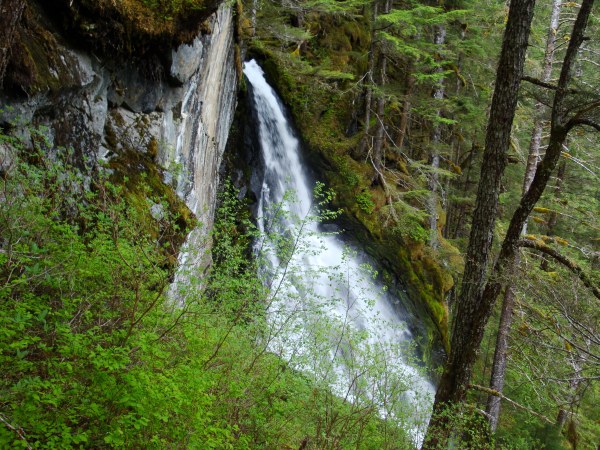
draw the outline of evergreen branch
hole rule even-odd
[[[552,257],[561,263],[577,275],[584,285],[590,289],[596,298],[600,299],[600,288],[594,284],[594,283],[578,264],[549,246],[538,240],[532,240],[522,239],[517,242],[518,247],[525,247],[534,249]]]
[[[525,411],[541,419],[550,424],[554,425],[556,423],[544,415],[537,412],[526,406],[522,405],[507,397],[501,393],[495,390],[482,386],[475,384],[469,384],[468,388],[474,389],[485,393],[489,395],[495,396],[500,398],[504,400],[513,406],[517,408]]]

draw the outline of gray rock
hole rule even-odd
[[[162,220],[165,216],[164,206],[161,204],[156,203],[151,206],[150,211],[151,214],[154,219],[158,221]]]
[[[142,152],[158,151],[151,157],[166,170],[163,175],[168,184],[176,187],[177,193],[198,217],[203,226],[190,236],[188,248],[198,250],[188,254],[182,252],[181,259],[198,267],[206,265],[206,253],[203,249],[209,244],[205,234],[212,226],[219,178],[218,172],[232,121],[236,102],[237,76],[234,60],[233,19],[231,9],[224,3],[208,21],[212,33],[198,36],[190,45],[182,45],[171,52],[170,83],[158,76],[145,76],[143,71],[132,63],[124,65],[112,60],[98,60],[95,56],[64,47],[60,48],[57,66],[47,69],[60,78],[59,89],[25,98],[0,111],[0,122],[22,123],[19,133],[28,134],[31,125],[45,125],[50,143],[74,148],[77,156],[90,167],[97,161],[106,161],[124,149]],[[153,205],[150,212],[157,220],[165,214],[160,205]],[[7,98],[0,92],[0,104],[8,104]]]
[[[191,45],[185,44],[180,45],[177,49],[172,51],[172,62],[170,70],[170,75],[176,80],[182,84],[189,80],[198,69],[202,61],[204,47],[200,37],[196,37]]]

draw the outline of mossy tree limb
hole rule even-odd
[[[551,247],[540,241],[534,240],[523,239],[518,241],[518,246],[534,249],[547,255],[559,262],[575,274],[583,283],[586,287],[590,289],[593,294],[596,298],[600,299],[600,289],[578,264],[572,260]]]

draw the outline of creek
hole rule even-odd
[[[260,167],[254,169],[251,186],[257,198],[256,221],[261,234],[255,243],[255,253],[261,262],[260,276],[270,287],[270,296],[267,302],[268,348],[286,361],[290,366],[311,376],[313,380],[347,401],[376,408],[382,417],[397,423],[409,432],[416,445],[420,444],[427,424],[435,388],[415,356],[415,337],[409,330],[409,317],[399,305],[407,300],[388,290],[374,274],[368,259],[358,247],[344,242],[338,232],[320,224],[319,216],[325,213],[318,196],[314,197],[314,184],[302,159],[302,149],[296,132],[288,119],[284,104],[266,80],[262,70],[255,60],[244,63],[256,135],[260,149]]]

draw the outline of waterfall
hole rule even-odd
[[[248,81],[263,166],[253,181],[258,200],[256,218],[261,237],[256,241],[255,252],[261,260],[261,276],[270,287],[271,296],[267,300],[268,349],[282,357],[293,367],[310,375],[316,383],[322,383],[340,397],[352,402],[369,403],[378,409],[382,417],[396,421],[408,431],[418,446],[426,427],[434,390],[432,383],[414,361],[414,340],[400,311],[395,306],[399,301],[374,279],[363,257],[343,243],[338,234],[322,231],[316,217],[320,213],[317,200],[313,200],[312,184],[301,159],[299,140],[286,117],[284,106],[273,89],[269,86],[259,65],[253,60],[244,63],[244,72]]]

